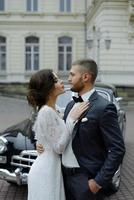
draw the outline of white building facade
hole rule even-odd
[[[89,47],[88,50],[88,57],[94,58],[98,64],[100,71],[100,80],[104,82],[111,83],[121,86],[125,85],[130,86],[134,86],[134,55],[133,57],[134,51],[134,0],[93,0],[89,2],[87,14],[87,35]]]
[[[117,85],[134,85],[134,58],[133,54],[134,48],[134,23],[133,19],[134,13],[132,0],[62,0],[0,0],[0,83],[17,82],[24,83],[28,81],[31,74],[38,70],[46,68],[51,68],[60,75],[63,79],[67,78],[72,61],[83,58],[93,58],[98,64],[100,73],[98,79],[104,82],[113,83]]]

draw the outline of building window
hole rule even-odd
[[[32,12],[34,12],[38,11],[38,0],[27,0],[27,11]]]
[[[6,38],[1,36],[0,37],[0,71],[5,71],[6,69]]]
[[[65,37],[60,37],[58,40],[58,67],[59,71],[66,71],[70,70],[72,62],[72,38],[70,37],[63,36]]]
[[[25,67],[26,71],[35,71],[39,69],[39,38],[32,36],[28,37],[25,40]]]
[[[5,9],[5,1],[4,0],[0,0],[0,11],[4,11]]]
[[[60,11],[63,12],[71,12],[71,0],[60,0]]]

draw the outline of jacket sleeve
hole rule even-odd
[[[115,104],[108,104],[104,110],[104,111],[100,118],[100,128],[103,139],[107,153],[107,156],[103,165],[100,170],[97,174],[95,178],[96,182],[102,187],[107,185],[107,184],[112,178],[119,166],[122,162],[125,152],[125,147],[123,137],[119,126],[117,112],[116,107],[113,105]]]

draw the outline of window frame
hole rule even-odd
[[[65,12],[70,13],[72,9],[72,4],[71,0],[59,0],[59,5],[60,9],[59,7],[60,12]]]
[[[70,64],[70,68],[71,66],[73,55],[73,41],[72,37],[66,36],[62,36],[58,38],[58,70],[61,72],[67,72],[71,69],[69,68],[68,67],[68,55],[70,55],[71,59]],[[65,38],[63,37],[70,39],[70,43],[63,43],[61,44],[59,40],[63,38]],[[60,55],[63,55],[63,69],[61,69],[60,64],[61,63],[60,60]],[[63,51],[60,51],[59,48],[62,47],[63,49]],[[71,50],[69,51],[66,49],[69,48],[71,47]]]
[[[26,0],[26,11],[29,12],[38,12],[39,8],[39,1],[38,0]],[[35,6],[35,1],[37,2]],[[35,7],[36,7],[36,8],[35,9]]]
[[[0,36],[0,38],[2,38],[6,41],[4,42],[0,42],[0,69],[1,73],[2,71],[5,72],[7,67],[7,46],[6,42],[7,44],[6,37],[2,36]],[[3,70],[2,68],[2,64],[3,60],[2,56],[5,55],[4,62],[5,65]],[[1,47],[4,47],[6,49],[3,51],[1,51]]]
[[[28,72],[38,71],[40,67],[39,68],[40,60],[40,41],[39,37],[33,36],[29,36],[25,38],[25,71]],[[38,42],[26,42],[26,39],[30,38],[28,39],[33,38],[34,38],[38,40]],[[28,57],[26,56],[30,55],[30,66],[29,68],[27,67]],[[37,68],[35,65],[36,59],[35,55],[36,57],[37,55],[38,61],[37,59],[38,64]],[[30,51],[27,51],[28,46],[30,49]],[[36,50],[35,52],[35,48],[38,48],[37,52]]]
[[[1,2],[2,1],[3,1],[3,9],[0,9],[0,13],[1,12],[5,11],[5,0],[1,0],[0,0],[0,4]],[[1,4],[0,5],[1,7]]]

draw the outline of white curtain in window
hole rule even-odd
[[[25,67],[26,71],[34,71],[39,69],[39,38],[31,36],[29,38],[28,36],[25,40]]]
[[[6,38],[1,36],[0,37],[0,71],[5,71],[6,69]]]
[[[63,36],[65,37],[60,37],[58,40],[58,67],[60,71],[66,71],[70,70],[72,61],[72,38],[70,37]]]
[[[4,11],[5,9],[5,0],[0,0],[0,11]]]
[[[71,0],[60,0],[60,11],[63,12],[71,12]]]
[[[38,11],[38,0],[27,0],[27,11],[34,12]]]

